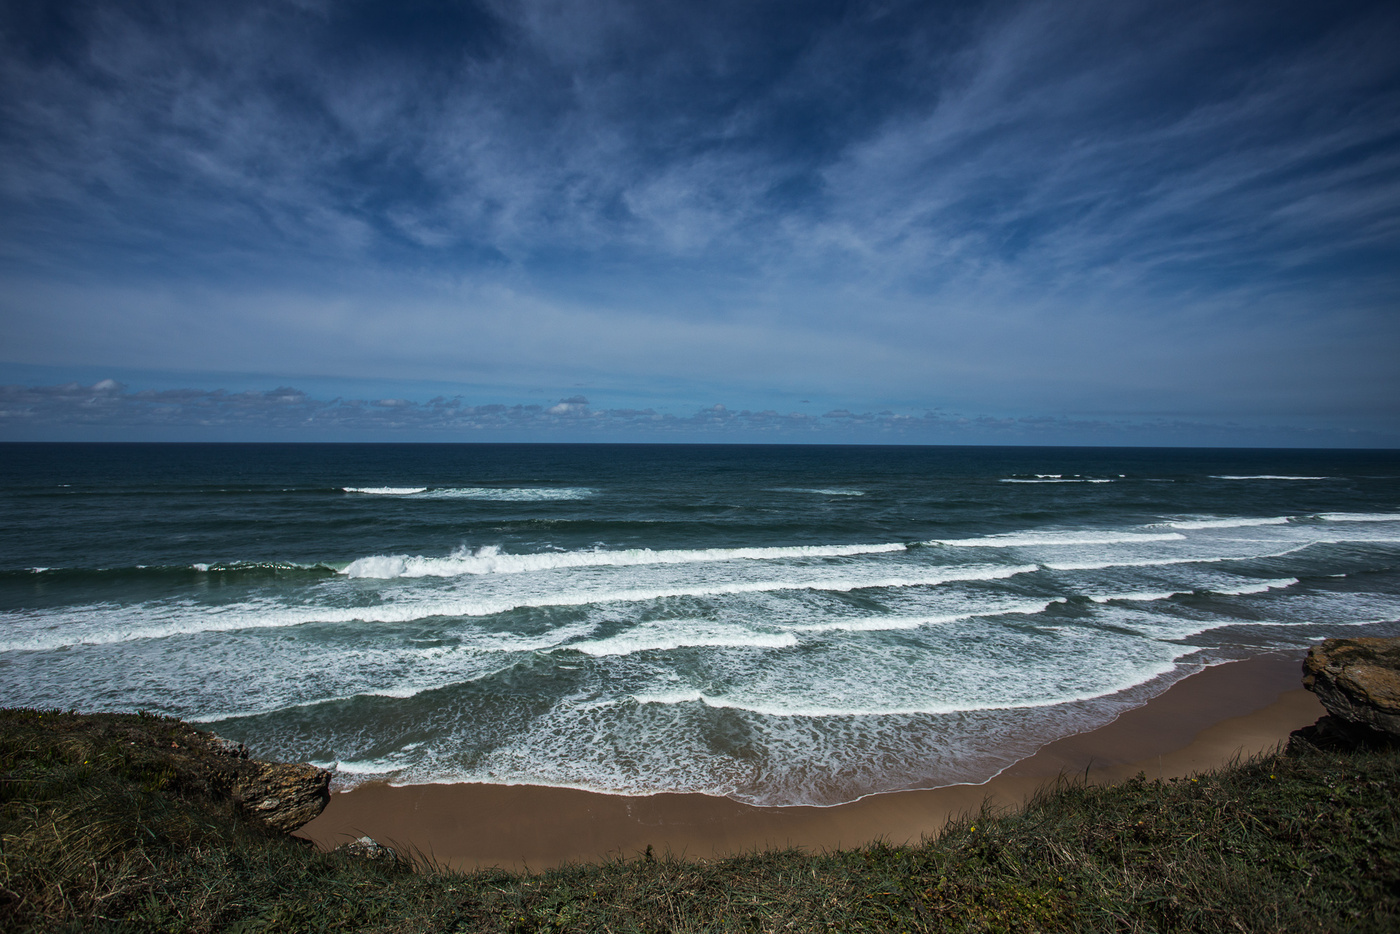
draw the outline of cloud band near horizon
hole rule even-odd
[[[461,396],[438,396],[428,400],[317,398],[292,387],[237,392],[187,389],[133,391],[109,378],[92,385],[0,386],[0,441],[123,440],[157,442],[186,441],[483,441],[704,443],[815,443],[1224,446],[1229,447],[1389,447],[1400,439],[1371,431],[1326,426],[1301,431],[1295,426],[1160,418],[1144,420],[1034,416],[1002,417],[939,412],[906,413],[829,410],[821,414],[733,409],[719,403],[681,414],[645,409],[595,407],[581,394],[550,403],[472,404]]]

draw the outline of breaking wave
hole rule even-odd
[[[474,551],[461,549],[446,557],[402,556],[370,556],[353,561],[341,572],[348,577],[383,579],[517,573],[588,567],[617,567],[704,563],[732,561],[764,561],[782,559],[831,558],[907,551],[904,543],[658,550],[644,549],[583,551],[525,554],[502,554],[497,546],[484,546]]]
[[[446,488],[412,487],[343,487],[343,491],[347,493],[411,497],[419,499],[457,499],[508,502],[530,502],[584,500],[594,496],[596,491],[590,488],[575,487],[559,488],[502,488],[480,487]]]

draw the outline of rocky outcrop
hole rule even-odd
[[[377,861],[382,860],[390,862],[398,861],[398,856],[395,850],[377,842],[368,836],[362,836],[355,840],[336,847],[333,852],[350,857]]]
[[[240,772],[231,785],[230,796],[243,810],[271,829],[290,833],[318,816],[329,800],[330,772],[308,764],[291,764],[271,763],[249,760],[254,770]]]
[[[88,714],[10,710],[0,720],[0,736],[19,747],[33,745],[24,737],[28,733],[41,733],[57,743],[69,761],[116,771],[152,791],[230,802],[255,822],[272,831],[285,833],[296,829],[317,816],[329,800],[330,772],[308,764],[287,764],[250,759],[245,745],[196,729],[179,719],[143,714]]]
[[[1290,741],[1290,749],[1296,745],[1337,746],[1400,742],[1400,638],[1363,637],[1352,639],[1329,639],[1311,649],[1303,664],[1303,686],[1316,694],[1329,714],[1310,727],[1295,732]]]
[[[1353,639],[1330,639],[1311,649],[1303,665],[1305,687],[1317,694],[1329,714],[1351,724],[1362,725],[1400,738],[1400,638],[1357,638]]]
[[[312,765],[270,762],[250,759],[243,744],[191,729],[186,746],[189,754],[185,763],[187,775],[215,795],[226,795],[247,815],[271,830],[286,833],[297,829],[319,815],[329,800],[330,772]]]
[[[270,762],[251,759],[245,745],[197,730],[182,722],[162,719],[166,734],[172,737],[167,749],[162,747],[159,752],[166,757],[176,789],[200,792],[213,798],[227,798],[249,817],[269,830],[286,833],[297,829],[317,816],[329,800],[330,772],[311,765]]]

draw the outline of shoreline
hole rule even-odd
[[[1325,712],[1315,696],[1301,688],[1301,653],[1265,655],[1206,668],[1173,684],[1167,691],[1100,728],[1051,742],[983,783],[883,793],[835,806],[758,807],[723,798],[687,793],[627,796],[546,786],[477,784],[391,785],[371,782],[334,795],[322,814],[295,833],[325,850],[363,835],[455,869],[486,867],[539,870],[570,862],[592,862],[654,850],[698,859],[773,848],[831,849],[858,846],[879,839],[897,845],[937,834],[949,819],[983,806],[1014,807],[1059,775],[1085,776],[1090,782],[1115,782],[1143,772],[1150,778],[1181,777],[1276,747],[1293,730],[1311,723]]]

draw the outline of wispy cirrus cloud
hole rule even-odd
[[[437,379],[521,385],[558,373],[563,381],[644,387],[670,376],[759,410],[816,382],[857,410],[928,407],[1116,415],[1397,418],[1400,269],[1400,17],[1384,4],[1124,3],[808,4],[799,18],[780,5],[605,2],[578,8],[548,2],[431,4],[249,2],[211,6],[73,1],[8,7],[0,23],[0,304],[12,363],[182,368],[231,371]]]

